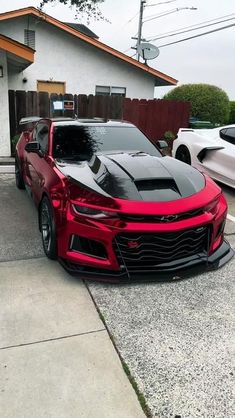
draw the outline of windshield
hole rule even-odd
[[[53,149],[53,158],[87,160],[95,153],[107,153],[127,151],[144,152],[154,156],[161,157],[160,153],[157,149],[139,129],[135,127],[109,126],[84,126],[67,125],[62,126],[56,126],[54,130]]]

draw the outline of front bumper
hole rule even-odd
[[[120,271],[115,271],[104,269],[97,269],[86,266],[82,266],[61,258],[59,260],[62,266],[72,275],[78,275],[82,279],[87,279],[117,283],[135,281],[153,281],[178,280],[190,277],[209,271],[219,269],[229,261],[231,260],[234,255],[234,251],[225,239],[219,247],[212,255],[208,257],[204,254],[200,254],[182,259],[179,260],[173,263],[168,263],[168,265],[159,265],[157,270],[153,271],[129,272],[124,266]]]
[[[216,216],[208,212],[204,212],[191,218],[167,223],[154,223],[145,221],[141,222],[119,219],[100,221],[90,219],[86,217],[77,216],[69,206],[65,221],[58,231],[58,257],[62,265],[69,273],[80,276],[81,278],[111,282],[118,282],[140,280],[175,280],[198,274],[203,272],[220,268],[233,257],[234,253],[227,241],[223,239],[223,230],[225,222],[227,207],[223,197]],[[90,242],[98,243],[98,247],[92,250],[94,254],[87,254],[90,252],[79,248],[74,248],[80,239],[86,247]]]

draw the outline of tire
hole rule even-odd
[[[15,181],[17,188],[22,190],[25,189],[25,185],[22,174],[19,164],[18,160],[16,158],[15,160]]]
[[[187,164],[191,165],[191,158],[190,153],[188,149],[185,145],[180,145],[176,152],[176,156],[175,154],[176,159],[177,159]]]
[[[54,219],[53,212],[49,199],[45,196],[44,196],[41,202],[39,210],[39,215],[40,229],[42,238],[43,248],[45,253],[48,258],[53,260],[57,259],[57,245],[56,232],[55,223]]]

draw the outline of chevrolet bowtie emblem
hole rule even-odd
[[[164,215],[166,216],[162,216],[161,219],[162,222],[172,222],[178,219],[178,215]]]

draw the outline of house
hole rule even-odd
[[[48,15],[33,7],[29,7],[0,14],[0,67],[4,68],[4,75],[0,81],[1,95],[1,102],[8,103],[5,99],[6,94],[2,96],[2,89],[6,90],[44,91],[56,93],[121,95],[131,98],[141,98],[150,99],[154,97],[154,86],[160,86],[173,85],[177,84],[177,80],[122,53],[99,41],[98,36],[83,25],[62,22]],[[17,43],[18,61],[27,49],[30,59],[17,66],[12,65],[10,57],[13,44],[15,49]],[[9,146],[1,145],[4,140],[0,139],[0,155],[5,155]],[[8,117],[1,115],[0,120],[1,126]],[[8,128],[5,128],[5,143]],[[7,43],[9,49],[4,49]]]
[[[12,39],[0,34],[0,106],[1,110],[0,115],[0,156],[9,156],[11,152],[10,147],[10,131],[9,122],[8,99],[8,92],[9,86],[8,79],[8,75],[21,73],[23,71],[30,65],[34,62],[34,50],[25,45],[18,42]]]

